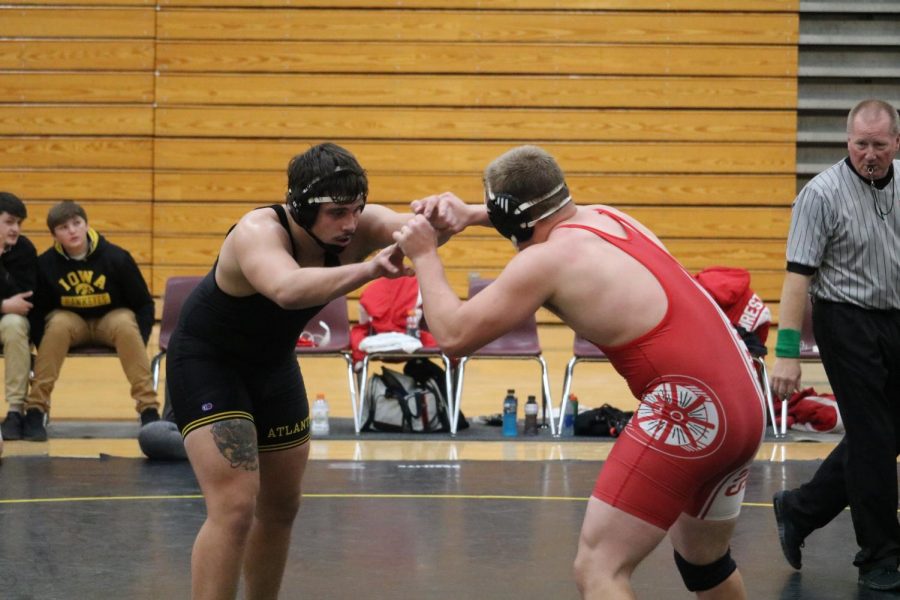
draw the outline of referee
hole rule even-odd
[[[801,566],[801,548],[807,535],[828,523],[849,504],[859,549],[855,559],[861,585],[876,590],[900,590],[900,525],[898,521],[897,456],[900,451],[900,207],[900,189],[896,176],[900,161],[895,160],[900,144],[900,118],[894,106],[879,100],[864,100],[851,110],[847,119],[848,157],[814,177],[801,191],[794,202],[787,246],[787,269],[781,297],[779,329],[772,372],[772,391],[784,399],[800,388],[799,339],[808,297],[812,300],[813,329],[827,377],[835,395],[846,433],[809,482],[796,489],[776,493],[773,500],[780,541],[787,561],[798,570]]]

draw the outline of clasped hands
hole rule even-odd
[[[467,205],[453,193],[447,192],[430,196],[411,202],[411,209],[415,216],[393,234],[393,238],[405,256],[412,259],[420,255],[434,251],[438,245],[467,226],[469,214]]]
[[[414,216],[404,225],[392,234],[395,243],[384,249],[377,255],[375,261],[380,269],[382,276],[395,277],[414,274],[413,269],[403,264],[404,257],[414,258],[435,250],[437,246],[465,228],[472,216],[467,205],[453,193],[446,192],[413,201],[410,206]]]

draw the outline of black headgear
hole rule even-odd
[[[517,244],[528,241],[533,236],[535,223],[551,215],[564,206],[572,198],[564,181],[546,194],[529,201],[523,201],[515,196],[505,193],[494,193],[485,181],[485,200],[490,221],[500,234]],[[536,218],[529,220],[529,208],[547,200],[559,194],[567,196],[559,204],[541,214]]]
[[[327,195],[315,196],[314,191],[318,184],[332,179],[341,173],[362,175],[356,168],[345,166],[338,166],[330,173],[316,177],[303,188],[297,192],[289,187],[286,199],[293,219],[303,228],[309,232],[314,224],[321,204],[332,202],[338,204],[349,204],[361,198],[365,206],[366,196],[362,195],[358,197],[334,197]]]

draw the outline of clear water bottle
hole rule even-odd
[[[312,407],[312,413],[311,432],[313,435],[320,436],[328,435],[330,432],[329,417],[329,408],[324,393],[318,393]]]
[[[517,410],[518,402],[513,389],[508,389],[507,394],[504,400],[503,405],[502,432],[504,436],[512,437],[517,436]]]
[[[524,406],[525,421],[524,422],[524,435],[538,435],[538,430],[537,418],[538,414],[538,404],[537,404],[535,395],[529,395]]]
[[[578,400],[576,394],[570,394],[568,400],[564,417],[562,431],[562,436],[574,436],[574,429],[575,419],[578,413]]]
[[[410,309],[408,313],[406,321],[406,335],[417,338],[419,338],[419,315],[415,309]]]

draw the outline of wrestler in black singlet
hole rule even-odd
[[[244,297],[233,297],[220,290],[215,281],[215,265],[185,302],[167,350],[167,384],[177,423],[183,436],[201,426],[226,419],[245,418],[256,424],[259,451],[280,450],[300,445],[309,439],[309,409],[307,396],[295,353],[296,340],[308,321],[321,310],[322,305],[287,311],[259,293]],[[283,227],[290,232],[288,217],[282,205],[272,205]],[[339,266],[337,255],[325,254],[325,267]],[[294,252],[294,243],[291,237],[292,256]]]

